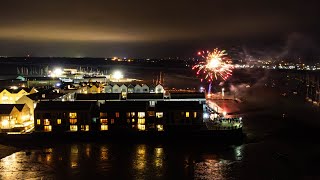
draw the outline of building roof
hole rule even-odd
[[[28,97],[33,100],[45,100],[52,99],[56,99],[64,95],[64,93],[43,93],[37,92],[39,93],[35,93],[27,95],[27,97]],[[45,94],[45,96],[42,95]]]
[[[88,94],[82,94],[78,93],[76,94],[75,95],[75,99],[78,100],[120,100],[120,93],[104,93]]]
[[[163,99],[163,93],[128,93],[127,95],[127,99]]]
[[[101,104],[100,106],[100,110],[101,112],[114,111],[146,111],[148,103],[148,101],[106,101],[105,104]]]
[[[14,89],[6,88],[2,88],[1,90],[0,88],[0,92],[1,92],[6,89],[8,92],[13,93],[17,93],[21,91],[21,90],[25,90],[28,94],[31,90],[31,88],[22,88]]]
[[[25,105],[26,104],[14,104],[14,105],[19,111],[23,111],[22,110]]]
[[[95,103],[94,102],[82,101],[42,101],[41,102],[37,104],[35,111],[75,111],[90,111],[93,107]]]
[[[184,102],[178,101],[158,101],[156,104],[156,110],[159,111],[173,111],[177,110],[188,111],[198,111],[203,110],[203,105],[201,104],[197,101],[182,101]]]
[[[205,99],[205,93],[196,93],[198,92],[193,93],[187,92],[189,93],[179,93],[173,92],[175,93],[170,93],[171,100],[172,99]]]
[[[15,104],[0,104],[0,114],[10,114],[12,110],[15,106]]]

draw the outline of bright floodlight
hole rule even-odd
[[[121,71],[115,71],[112,76],[114,79],[118,80],[123,78],[123,75]]]
[[[51,75],[58,77],[56,76],[61,76],[63,74],[63,70],[61,68],[57,68],[53,70],[53,74]]]

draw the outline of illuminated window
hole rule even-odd
[[[145,125],[140,125],[139,123],[138,128],[139,130],[144,131],[145,129]]]
[[[77,118],[77,113],[69,113],[69,117],[72,118]]]
[[[159,131],[163,131],[163,125],[157,125],[157,130]]]
[[[61,119],[57,119],[57,124],[61,124]]]
[[[145,112],[138,112],[138,118],[144,118],[145,116]]]
[[[108,130],[108,125],[101,125],[101,131],[105,131]]]
[[[198,117],[197,116],[197,112],[194,112],[194,118]]]
[[[145,124],[145,119],[143,117],[142,119],[138,119],[138,124]]]
[[[50,121],[48,119],[44,119],[44,125],[50,125]]]
[[[135,122],[135,119],[132,119],[132,122]]]
[[[156,117],[159,118],[163,118],[163,112],[156,112]]]
[[[70,125],[70,131],[78,131],[78,129],[77,125]]]
[[[37,119],[37,125],[40,125],[41,124],[41,120],[39,119]]]
[[[101,112],[100,113],[100,117],[107,117],[107,113]]]
[[[130,112],[128,112],[126,113],[127,117],[130,117]]]
[[[70,124],[76,124],[77,123],[77,119],[69,119]]]
[[[129,119],[127,119],[127,123],[130,123],[132,121]]]
[[[135,112],[131,112],[131,117],[134,117],[135,116]]]
[[[148,111],[148,116],[151,116],[149,117],[154,116],[155,116],[155,112],[153,111]]]
[[[114,124],[114,119],[111,119],[111,124]]]
[[[189,112],[186,112],[185,116],[188,118],[189,116]]]
[[[52,130],[52,126],[50,125],[45,125],[44,127],[44,131],[47,132],[51,132]]]
[[[89,131],[89,125],[81,125],[81,131]]]
[[[107,124],[108,123],[108,119],[100,119],[100,123],[103,124]]]
[[[119,119],[120,114],[119,116],[119,112],[116,112],[115,114],[117,119],[118,117]]]

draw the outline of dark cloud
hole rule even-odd
[[[254,38],[261,39],[271,36],[281,36],[295,31],[308,32],[315,32],[319,30],[316,2],[310,2],[306,3],[290,1],[243,1],[220,0],[216,1],[208,0],[197,1],[193,0],[160,1],[140,0],[134,1],[82,0],[31,0],[3,0],[1,4],[0,19],[0,37],[3,41],[0,46],[5,48],[9,52],[23,52],[31,49],[37,53],[42,54],[49,49],[40,46],[55,48],[54,55],[64,55],[67,50],[55,45],[59,44],[71,51],[77,51],[89,55],[111,55],[109,51],[103,51],[103,48],[94,49],[100,45],[105,45],[107,50],[114,44],[120,52],[131,48],[137,50],[135,54],[148,54],[144,48],[140,49],[148,44],[157,45],[161,44],[167,47],[175,47],[179,44],[191,44],[195,42],[199,43],[211,41],[243,41]],[[17,46],[13,51],[5,42],[14,42]],[[84,51],[77,46],[85,47]],[[30,43],[37,44],[30,47]],[[0,53],[6,53],[3,49]],[[39,48],[32,47],[39,46]]]

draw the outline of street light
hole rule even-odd
[[[123,78],[123,75],[121,71],[115,71],[112,75],[113,78],[119,82],[119,80]]]

